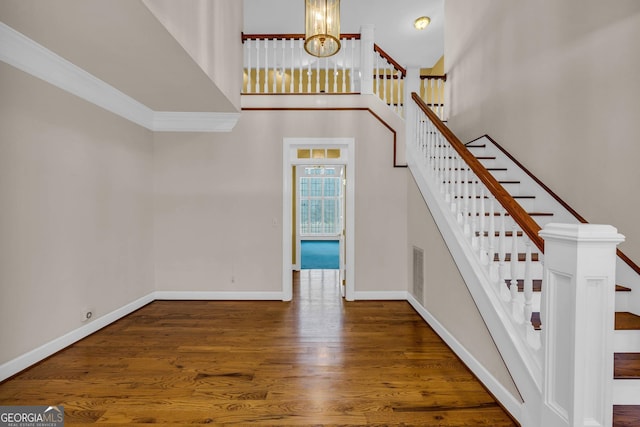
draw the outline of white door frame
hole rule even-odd
[[[297,165],[305,165],[316,164],[329,165],[333,164],[344,165],[346,169],[346,192],[345,196],[346,208],[345,226],[346,234],[346,258],[345,262],[346,276],[345,298],[349,301],[354,301],[355,287],[354,258],[355,250],[355,213],[355,138],[283,138],[283,219],[282,223],[283,237],[282,243],[283,251],[282,277],[283,301],[290,301],[292,297],[292,239],[291,230],[293,221],[292,214],[293,207],[292,180],[292,166]],[[315,148],[341,148],[341,157],[337,159],[299,159],[296,152],[300,148]]]

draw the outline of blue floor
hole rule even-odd
[[[339,240],[301,240],[301,269],[339,269]]]

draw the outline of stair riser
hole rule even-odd
[[[619,379],[613,381],[613,395],[612,400],[614,405],[636,405],[640,404],[640,380]]]
[[[614,333],[614,352],[621,353],[640,353],[640,330],[616,330]]]

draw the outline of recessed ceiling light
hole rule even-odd
[[[430,22],[430,18],[426,16],[424,16],[417,18],[414,22],[414,27],[419,30],[423,30],[428,26]]]

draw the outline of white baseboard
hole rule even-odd
[[[78,341],[110,324],[155,300],[153,292],[102,316],[97,318],[89,323],[24,354],[1,365],[0,366],[0,381],[10,377]]]
[[[155,291],[155,300],[278,300],[283,301],[283,292],[256,292],[250,291],[244,292],[230,291],[226,292],[222,291]]]
[[[440,337],[456,354],[485,386],[486,386],[493,395],[516,420],[520,420],[523,409],[523,404],[506,389],[476,358],[425,308],[407,291],[407,300],[412,306]]]
[[[407,300],[407,291],[354,291],[354,300]]]

